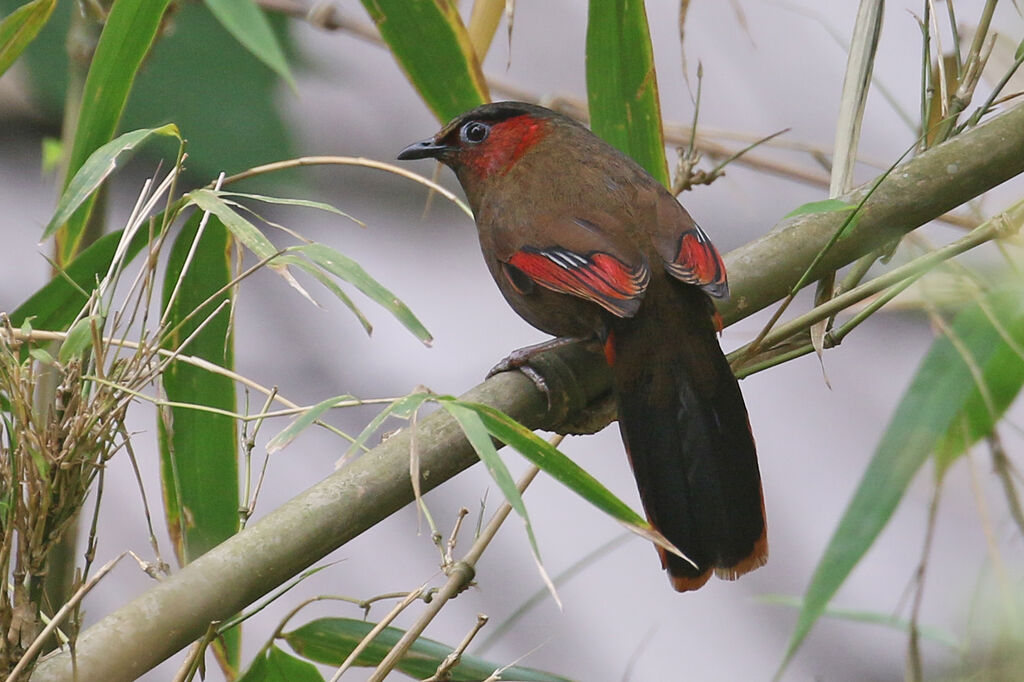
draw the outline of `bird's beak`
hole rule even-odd
[[[438,158],[446,152],[451,150],[452,148],[446,145],[437,143],[432,137],[427,139],[410,145],[398,154],[397,159],[402,160],[409,160],[427,158]]]

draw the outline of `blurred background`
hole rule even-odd
[[[698,593],[674,594],[649,543],[628,536],[579,566],[580,559],[626,533],[621,527],[542,474],[525,496],[545,566],[552,576],[577,568],[558,588],[564,609],[545,598],[498,640],[481,650],[480,642],[542,587],[521,523],[509,521],[478,565],[477,585],[448,606],[425,635],[455,645],[482,612],[491,620],[470,651],[497,662],[518,662],[581,680],[770,680],[784,654],[798,610],[764,600],[767,595],[801,596],[913,372],[935,337],[924,313],[899,309],[874,316],[820,363],[812,354],[741,382],[758,446],[769,525],[770,559],[766,566],[734,583],[713,580]],[[508,309],[484,268],[471,220],[439,197],[426,209],[427,191],[405,179],[370,169],[330,167],[272,177],[254,186],[261,192],[326,201],[366,222],[365,230],[334,215],[302,209],[266,210],[266,215],[353,258],[407,303],[435,337],[428,349],[372,303],[362,307],[375,327],[369,338],[349,311],[326,295],[316,309],[271,273],[259,273],[242,288],[236,313],[236,370],[304,405],[345,393],[363,398],[399,396],[421,386],[446,394],[463,394],[512,349],[544,339]],[[683,126],[692,123],[698,63],[703,71],[699,128],[735,147],[786,128],[778,143],[754,151],[791,173],[768,173],[735,163],[715,183],[683,194],[680,199],[724,253],[765,233],[795,206],[827,197],[827,171],[817,159],[830,154],[856,3],[743,1],[689,3],[684,44],[680,47],[678,2],[647,1],[664,120]],[[334,154],[390,161],[400,149],[440,128],[386,49],[372,39],[373,27],[358,1],[333,3],[343,28],[328,31],[301,20],[276,20],[287,36],[297,86],[291,88],[236,44],[198,4],[182,4],[159,43],[120,129],[175,121],[189,141],[192,183],[294,155]],[[946,634],[921,641],[927,676],[943,676],[984,643],[992,604],[989,541],[996,544],[1017,581],[1022,548],[986,455],[959,460],[945,480],[919,621]],[[38,243],[58,195],[53,175],[42,171],[43,139],[59,135],[62,97],[61,27],[50,25],[51,40],[0,79],[0,310],[10,311],[47,280],[49,245]],[[542,103],[585,100],[586,2],[517,2],[510,40],[503,22],[484,66],[495,99],[526,97]],[[247,662],[301,597],[328,594],[358,598],[410,589],[438,573],[439,556],[411,505],[327,558],[338,563],[310,578],[245,625],[243,660]],[[899,109],[917,119],[921,65],[920,2],[889,2],[861,142],[857,183],[868,181],[897,159],[918,136]],[[934,477],[925,466],[886,529],[833,601],[835,608],[906,618],[924,542]],[[907,646],[905,631],[841,617],[821,620],[782,677],[787,680],[889,680],[903,677]],[[256,518],[329,474],[347,444],[323,430],[310,430],[271,459]],[[138,486],[126,458],[116,457],[110,465],[100,518],[100,563],[127,549],[152,559]],[[595,436],[567,438],[562,449],[636,509],[640,505],[616,427]],[[426,503],[445,534],[463,506],[475,524],[483,500],[489,513],[501,498],[483,467],[475,467],[427,495]],[[147,588],[152,581],[129,558],[97,586],[86,602],[86,619],[93,622]],[[157,159],[141,154],[115,179],[109,205],[112,226],[123,221]],[[158,456],[144,435],[135,445],[151,508],[159,515]],[[978,217],[998,212],[1023,195],[1019,178],[969,207]],[[1024,28],[1014,2],[998,6],[992,24],[1014,50]],[[721,342],[728,351],[754,338],[767,318],[759,314],[725,330]],[[356,435],[377,410],[359,407],[332,415],[331,422]],[[309,606],[292,623],[323,615],[361,616],[358,608],[330,602]],[[956,2],[957,16],[969,34],[984,2]],[[153,409],[140,403],[130,417],[134,430],[154,431]],[[1001,432],[1009,454],[1021,453],[1021,431],[1012,425]],[[170,679],[181,662],[180,655],[143,679]],[[156,523],[165,560],[173,554],[160,521]],[[62,1],[55,12],[64,22],[76,6]],[[158,58],[162,49],[180,55],[173,68]],[[504,458],[515,473],[526,467],[511,451]],[[938,242],[959,228],[929,227]],[[446,168],[439,181],[460,192]],[[1021,423],[1018,403],[1005,423]],[[369,619],[381,618],[389,606],[375,606]],[[429,177],[431,162],[410,166]],[[265,426],[265,439],[285,425]]]

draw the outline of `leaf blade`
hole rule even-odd
[[[97,44],[83,90],[81,108],[68,161],[67,183],[76,174],[93,152],[103,146],[113,138],[140,66],[151,48],[170,0],[118,0],[112,6]],[[72,216],[58,235],[58,264],[69,262],[77,250],[95,200],[94,196],[86,200]]]
[[[24,50],[35,38],[39,32],[49,19],[56,5],[56,0],[34,0],[15,10],[0,22],[0,76],[7,70]]]
[[[41,239],[45,240],[55,234],[83,204],[90,200],[96,190],[116,169],[126,153],[134,150],[155,135],[176,137],[180,140],[180,133],[174,124],[168,124],[157,128],[139,129],[125,133],[101,146],[92,152],[67,184],[62,194],[54,215],[45,228]]]
[[[372,300],[389,312],[425,345],[430,346],[434,338],[408,306],[400,300],[389,290],[366,272],[357,262],[324,244],[316,243],[297,247],[293,251],[302,254],[323,269],[351,284]]]
[[[236,532],[239,526],[238,441],[234,420],[224,415],[180,407],[165,408],[160,424],[161,470],[168,527],[181,563],[186,564]],[[214,216],[209,218],[187,271],[181,272],[202,217],[198,212],[191,217],[173,244],[164,283],[163,308],[171,331],[161,339],[161,347],[176,351],[187,338],[189,343],[182,351],[230,370],[233,364],[233,346],[229,310],[222,306],[212,318],[206,319],[224,303],[230,304],[230,289],[211,300],[206,300],[230,281],[229,232]],[[166,395],[171,402],[205,405],[232,412],[237,408],[234,386],[231,379],[185,363],[171,362],[160,378]],[[173,301],[168,300],[180,277],[182,282]]]
[[[454,401],[478,413],[491,435],[515,449],[554,478],[615,519],[629,526],[640,528],[651,528],[645,520],[578,465],[546,441],[495,408],[479,403]]]
[[[592,128],[595,133],[643,166],[654,178],[668,188],[670,181],[666,157],[653,52],[643,0],[590,0],[586,44],[586,71],[588,102]]]
[[[443,123],[463,112],[489,101],[488,89],[469,36],[453,2],[426,0],[361,0],[364,7],[406,75],[435,116]]]
[[[310,660],[337,667],[375,626],[373,622],[344,618],[320,618],[284,634],[283,637],[296,652]],[[522,666],[504,667],[464,653],[459,664],[452,671],[451,682],[468,682],[486,679],[499,669],[503,669],[500,679],[519,680],[526,682],[570,682],[567,678]],[[453,649],[442,643],[420,636],[397,665],[402,672],[417,679],[430,677]],[[364,667],[377,666],[406,631],[393,627],[385,627],[355,660],[354,665]]]
[[[886,525],[915,474],[950,430],[956,427],[978,388],[964,359],[949,338],[943,336],[936,340],[923,360],[896,410],[813,575],[804,597],[798,620],[776,677],[784,670],[834,595]],[[985,325],[986,315],[979,303],[964,308],[954,321],[951,331],[958,336],[988,377],[995,377],[1006,370],[1005,356],[1016,355],[992,324]],[[1024,343],[1024,296],[1018,283],[988,294],[986,303],[999,311],[1019,346]],[[1019,391],[1024,378],[1024,361],[1020,361],[1004,395],[1006,406]],[[990,418],[1000,415],[988,413]]]
[[[204,0],[204,3],[211,13],[234,38],[254,56],[284,79],[293,89],[297,88],[284,52],[265,14],[252,0]]]

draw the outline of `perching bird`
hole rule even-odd
[[[713,573],[731,580],[766,563],[768,553],[763,498],[754,442],[741,392],[718,343],[711,298],[729,295],[724,264],[708,237],[669,192],[636,163],[573,120],[545,108],[513,101],[482,105],[459,116],[431,138],[403,149],[398,159],[435,158],[455,171],[474,213],[485,262],[507,302],[530,324],[557,337],[595,338],[602,342],[612,371],[620,428],[647,516],[654,527],[699,567],[658,548],[676,591],[697,590]]]

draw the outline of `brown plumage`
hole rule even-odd
[[[571,119],[539,106],[513,102],[483,105],[456,118],[432,138],[405,148],[399,159],[436,158],[454,170],[474,211],[486,264],[508,303],[530,324],[557,337],[598,338],[605,344],[618,405],[620,428],[647,515],[653,525],[700,568],[659,549],[675,590],[699,589],[713,572],[730,580],[765,563],[767,550],[763,502],[755,449],[740,389],[718,345],[710,296],[728,295],[724,265],[715,247],[673,196],[638,165]]]

